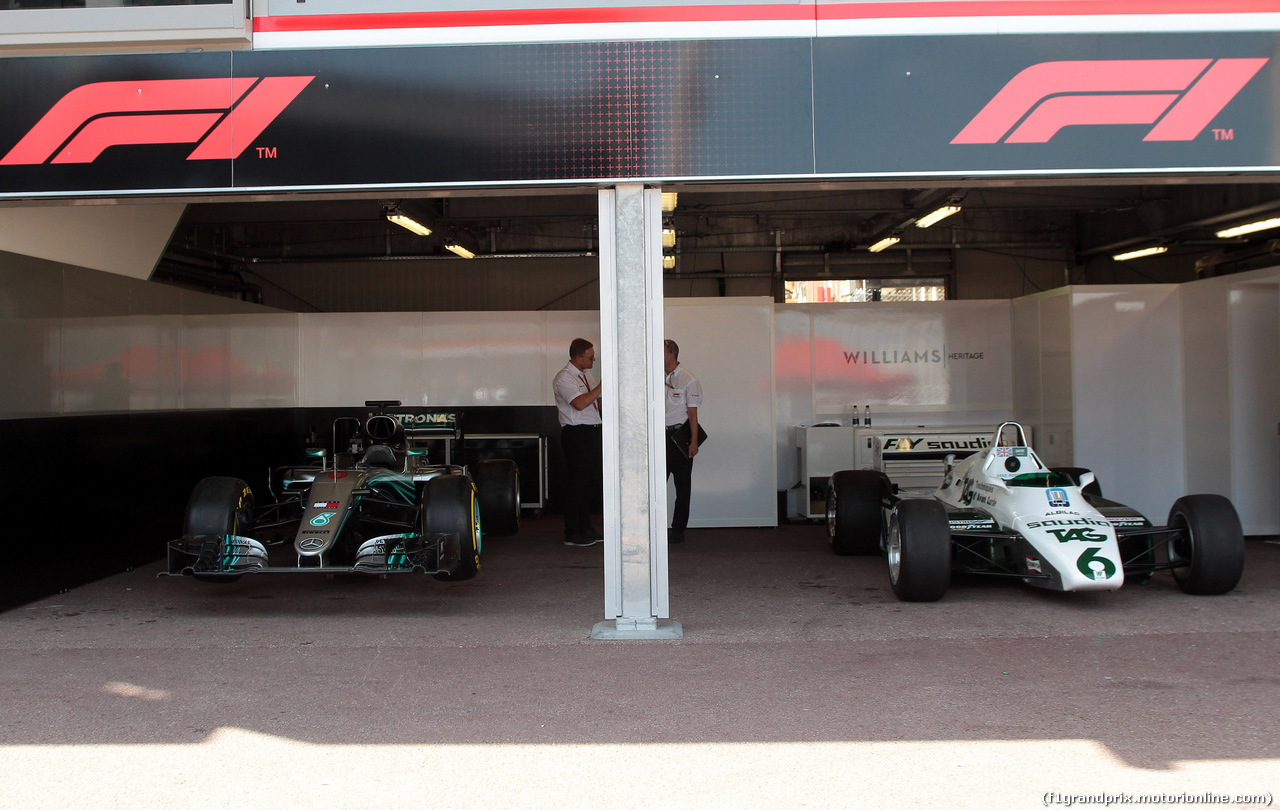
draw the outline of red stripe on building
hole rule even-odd
[[[1122,15],[1280,13],[1279,0],[934,0],[930,2],[886,2],[815,4],[808,3],[747,5],[559,8],[430,12],[274,16],[254,18],[255,32],[290,32],[395,29],[680,22],[725,22],[968,17],[1105,16]]]

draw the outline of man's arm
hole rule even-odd
[[[580,380],[570,374],[562,373],[556,377],[554,384],[557,400],[566,402],[578,412],[590,406],[599,397],[602,383],[586,393],[576,394]]]
[[[581,411],[590,406],[599,398],[601,392],[602,382],[591,390],[576,397],[570,402],[571,406],[577,410]]]
[[[691,459],[698,454],[698,419],[697,415],[698,409],[695,405],[687,408],[688,418],[691,434],[688,456]]]

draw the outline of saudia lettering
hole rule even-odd
[[[950,142],[956,144],[1047,143],[1064,127],[1084,125],[1154,125],[1142,140],[1149,142],[1194,141],[1269,60],[1265,58],[1226,58],[1222,59],[1171,59],[1058,61],[1035,64],[1014,76]]]
[[[1095,526],[1103,526],[1108,527],[1111,525],[1108,521],[1099,519],[1082,517],[1068,520],[1047,520],[1030,522],[1025,525],[1027,529],[1054,527]]]
[[[289,76],[98,82],[84,85],[65,94],[0,161],[0,165],[91,163],[110,146],[124,145],[198,143],[186,160],[234,159],[243,153],[315,77]]]
[[[946,450],[978,450],[989,447],[991,443],[989,439],[983,438],[948,440],[902,437],[885,438],[882,449],[891,451]]]

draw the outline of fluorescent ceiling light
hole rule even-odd
[[[662,246],[665,248],[674,248],[676,243],[676,230],[669,228],[664,228],[662,231]]]
[[[476,253],[456,239],[450,239],[444,245],[445,249],[465,259],[471,259],[475,257]]]
[[[1154,246],[1141,249],[1113,255],[1113,260],[1118,261],[1125,261],[1138,258],[1165,253],[1168,248],[1164,246]]]
[[[943,219],[952,215],[960,211],[962,206],[956,205],[944,205],[916,221],[916,226],[920,228],[927,228]]]
[[[381,210],[387,220],[404,228],[418,235],[427,236],[432,234],[431,219],[422,213],[417,212],[411,213],[398,204],[385,204]]]
[[[1216,236],[1220,238],[1231,238],[1274,228],[1280,227],[1280,217],[1244,224],[1216,232]]]
[[[661,192],[661,208],[663,212],[670,212],[674,211],[677,205],[677,200],[678,194],[675,192]]]
[[[891,246],[901,241],[900,237],[896,236],[889,236],[880,240],[869,247],[868,251],[873,253],[882,251]]]

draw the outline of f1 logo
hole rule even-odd
[[[101,82],[81,86],[64,95],[0,161],[0,165],[91,163],[107,148],[116,145],[198,143],[186,160],[233,159],[243,152],[315,76],[257,77]]]
[[[1024,69],[1008,82],[950,143],[954,144],[1046,143],[1065,126],[1154,124],[1143,141],[1189,141],[1195,139],[1269,60],[1265,58],[1228,58],[1224,59],[1170,59],[1043,62]]]

